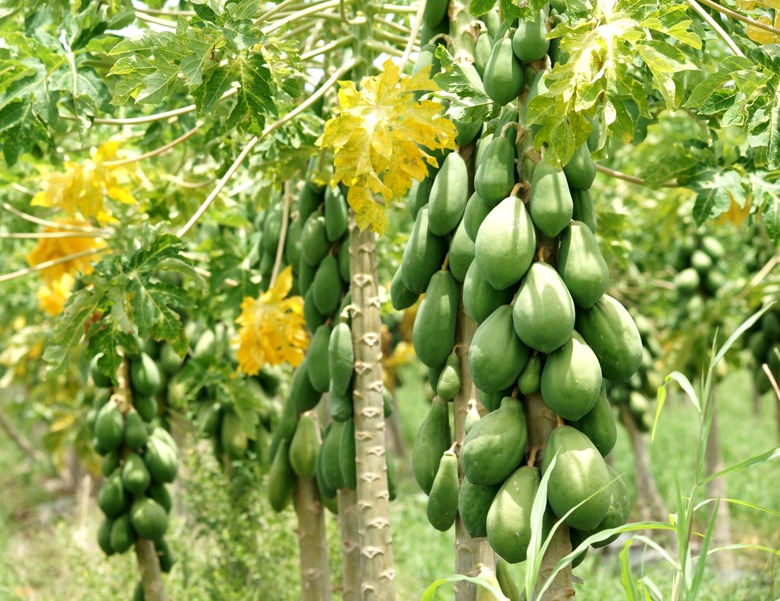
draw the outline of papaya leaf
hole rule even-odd
[[[733,203],[737,204],[740,208],[745,206],[746,198],[746,193],[742,183],[742,177],[738,172],[732,169],[719,170],[713,169],[706,169],[699,173],[694,180],[687,182],[686,186],[693,190],[697,195],[693,210],[693,216],[697,224],[699,225],[728,211]]]
[[[106,292],[85,288],[70,296],[63,310],[54,321],[54,326],[42,357],[49,365],[48,375],[55,376],[64,372],[70,354],[80,343],[85,334],[88,324],[98,310]]]
[[[473,16],[478,17],[483,15],[489,12],[493,7],[496,4],[496,0],[472,0],[470,4],[469,11]]]

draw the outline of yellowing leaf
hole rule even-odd
[[[51,238],[41,238],[36,248],[26,256],[29,265],[34,266],[45,262],[92,249],[98,250],[106,246],[105,241],[100,238],[87,236],[83,237],[73,236],[74,237]],[[88,255],[46,268],[39,272],[41,279],[48,284],[62,279],[65,274],[74,274],[78,272],[85,274],[93,272],[92,261],[98,260],[99,256],[97,252],[93,255]],[[81,220],[73,219],[57,219],[59,223],[84,226],[89,224]],[[61,231],[56,228],[48,227],[43,230],[48,233]]]
[[[340,108],[334,109],[338,116],[327,121],[322,135],[317,142],[320,146],[334,148],[334,174],[331,180],[331,187],[341,182],[350,188],[347,201],[356,213],[358,228],[363,229],[370,227],[379,234],[387,230],[387,219],[376,195],[381,195],[384,204],[405,194],[414,180],[420,181],[426,177],[429,165],[437,166],[437,160],[428,151],[435,150],[454,149],[457,131],[453,123],[441,115],[444,106],[431,100],[416,101],[415,92],[440,90],[430,78],[427,68],[410,77],[401,79],[399,69],[390,59],[383,64],[384,71],[376,76],[363,78],[359,91],[353,82],[339,82],[341,88],[338,94]]]
[[[292,270],[289,266],[280,273],[274,286],[256,299],[245,297],[241,305],[242,311],[236,322],[240,327],[237,338],[233,341],[239,344],[237,355],[240,371],[250,375],[257,374],[260,368],[266,365],[276,365],[286,362],[297,367],[302,361],[309,343],[303,315],[303,299],[299,296],[286,298],[292,286]]]
[[[78,213],[87,220],[95,219],[102,225],[116,221],[105,204],[105,197],[127,204],[131,204],[136,202],[129,189],[133,173],[125,166],[113,166],[106,163],[117,155],[120,141],[109,141],[91,152],[91,159],[81,163],[69,161],[65,163],[66,172],[62,173],[53,173],[48,176],[44,190],[37,193],[32,200],[32,206],[56,207],[63,209],[70,217]]]
[[[65,303],[71,292],[75,281],[72,275],[65,273],[60,279],[54,280],[42,286],[37,293],[40,308],[50,316],[54,317],[61,313]]]
[[[751,204],[748,200],[741,208],[737,203],[732,200],[729,210],[718,216],[716,222],[721,224],[730,223],[736,225],[742,224],[749,215],[751,208]]]
[[[774,34],[761,28],[751,24],[747,24],[747,34],[750,39],[760,44],[772,44],[776,43],[780,40],[780,36]],[[780,9],[775,15],[774,25],[768,16],[759,16],[756,20],[767,25],[773,26],[780,29]]]

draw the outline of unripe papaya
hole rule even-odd
[[[297,272],[301,259],[301,242],[303,226],[303,221],[297,219],[290,222],[288,226],[287,236],[285,244],[284,259],[287,264],[293,266],[293,270]]]
[[[497,6],[494,6],[491,10],[479,17],[480,19],[485,25],[490,36],[495,39],[501,27],[502,23],[501,17]]]
[[[484,279],[497,290],[503,290],[520,281],[532,262],[536,249],[536,238],[533,223],[521,199],[509,196],[493,209],[480,226],[475,243],[475,260]]]
[[[322,475],[325,485],[330,489],[335,491],[345,486],[343,476],[339,464],[339,450],[342,432],[344,427],[344,422],[333,422],[325,433],[319,454],[322,456]]]
[[[421,424],[416,436],[412,453],[412,466],[415,478],[419,486],[426,494],[430,493],[442,456],[451,445],[451,434],[448,407],[448,402],[438,398],[434,398],[428,414]]]
[[[674,278],[674,285],[680,295],[689,295],[695,293],[700,284],[700,277],[697,271],[693,267],[688,267],[676,274]]]
[[[166,483],[172,482],[175,478],[178,470],[178,457],[176,451],[160,438],[152,436],[149,437],[143,457],[153,481],[157,482]]]
[[[463,283],[468,269],[474,259],[474,254],[475,250],[474,243],[468,236],[465,229],[465,222],[462,220],[451,239],[449,253],[449,269],[453,276],[457,281]]]
[[[402,266],[399,266],[392,279],[390,290],[391,304],[396,311],[401,311],[414,305],[420,297],[419,293],[411,292],[406,286],[403,281],[403,277],[401,272]]]
[[[464,434],[468,434],[473,427],[481,418],[475,402],[473,400],[469,401],[467,413],[464,420]]]
[[[520,391],[523,395],[531,394],[539,391],[540,387],[542,367],[541,357],[537,354],[533,354],[528,360],[518,379],[517,385]]]
[[[478,325],[486,319],[499,307],[510,302],[514,294],[514,287],[509,287],[503,290],[496,290],[484,279],[475,260],[467,270],[463,285],[462,298],[465,311]]]
[[[617,436],[617,430],[615,421],[610,404],[605,395],[601,394],[599,399],[591,410],[579,420],[570,422],[569,425],[586,435],[598,450],[602,456],[605,456],[611,451],[615,444]]]
[[[430,173],[426,178],[419,182],[415,180],[410,189],[408,207],[413,220],[416,220],[418,214],[420,209],[428,204],[431,187],[432,187],[435,175]]]
[[[342,395],[346,395],[351,385],[354,366],[354,353],[351,329],[349,325],[343,322],[336,325],[331,332],[328,347],[328,356],[329,372],[331,380],[331,387],[336,389]]]
[[[148,469],[141,456],[135,453],[130,453],[125,457],[122,472],[122,482],[126,490],[136,497],[142,495],[150,485],[151,479]]]
[[[275,251],[278,245],[280,234],[282,227],[282,203],[277,201],[266,210],[262,233],[262,244],[266,255],[272,255]]]
[[[575,331],[570,340],[560,348],[548,355],[542,372],[541,383],[541,393],[545,404],[554,412],[567,420],[579,420],[591,410],[599,399],[602,380],[601,369],[597,357],[580,336]]]
[[[331,332],[331,328],[327,324],[323,324],[314,332],[307,351],[307,371],[310,383],[313,389],[318,393],[322,393],[328,390],[330,381],[329,366],[329,343]],[[304,411],[299,408],[299,412]],[[295,407],[299,407],[297,403]]]
[[[220,433],[220,442],[225,453],[233,460],[239,460],[244,458],[248,447],[248,437],[243,427],[241,419],[235,411],[229,409],[224,412],[221,422]]]
[[[575,151],[572,157],[563,169],[570,187],[588,191],[592,185],[596,175],[596,166],[592,159],[590,151],[586,142],[579,147]]]
[[[488,392],[494,392],[508,388],[514,384],[526,363],[529,352],[528,347],[516,336],[512,323],[512,307],[504,304],[491,314],[477,329],[473,338],[469,354],[469,365],[475,385],[481,390]]]
[[[310,377],[308,364],[311,356],[307,356],[293,373],[290,384],[289,394],[293,412],[301,413],[312,409],[318,405],[321,396],[321,393],[313,387]]]
[[[114,518],[120,515],[125,509],[127,502],[127,498],[121,477],[121,472],[118,468],[104,482],[98,494],[97,502],[99,507],[106,517],[110,518]]]
[[[709,255],[700,249],[696,249],[692,254],[690,260],[691,266],[698,272],[700,276],[704,275],[713,267],[713,262]]]
[[[323,465],[323,458],[322,447],[316,458],[316,470],[315,475],[319,492],[322,499],[329,498],[335,498],[337,495],[337,491],[331,488],[330,484],[324,474]],[[323,444],[324,444],[331,426],[328,424],[323,432]]]
[[[139,358],[132,361],[131,365],[130,376],[133,389],[142,395],[151,396],[155,395],[160,390],[161,384],[161,379],[159,369],[153,359],[147,354],[142,352]]]
[[[339,466],[345,486],[355,491],[357,487],[356,454],[355,427],[354,419],[348,419],[344,424],[341,434],[341,438],[339,444],[339,454],[338,456]]]
[[[148,490],[147,495],[158,503],[164,508],[166,512],[170,513],[173,505],[173,502],[167,487],[163,484],[159,483],[152,483]]]
[[[132,449],[137,450],[143,447],[146,443],[148,439],[148,433],[146,425],[144,421],[137,411],[132,411],[127,414],[126,419],[124,439],[126,445]]]
[[[327,240],[332,243],[338,241],[344,234],[347,230],[349,218],[348,206],[339,188],[334,189],[330,188],[326,189],[324,200],[324,214]]]
[[[601,112],[597,111],[593,117],[589,118],[589,121],[592,127],[592,130],[588,137],[587,142],[588,148],[591,152],[595,152],[600,146],[602,130]]]
[[[473,241],[475,241],[480,226],[492,209],[492,207],[482,199],[476,191],[475,191],[468,200],[464,213],[463,224],[468,237]]]
[[[458,497],[458,512],[469,535],[473,538],[487,537],[486,522],[489,509],[500,487],[499,485],[486,486],[474,484],[465,477],[461,484]]]
[[[297,272],[298,278],[298,290],[300,295],[311,299],[310,288],[316,274],[317,268],[319,264],[313,265],[315,266],[310,265],[301,257]],[[314,308],[313,299],[310,304]]]
[[[169,573],[175,563],[175,558],[168,544],[163,537],[155,542],[155,546],[159,559],[161,573]]]
[[[348,286],[350,281],[350,253],[348,240],[344,239],[340,244],[338,251],[339,274],[342,281]],[[345,238],[349,237],[345,234]]]
[[[466,146],[472,142],[480,132],[482,125],[482,121],[469,121],[454,119],[454,123],[457,130],[457,134],[455,140],[456,145],[460,147]]]
[[[486,144],[484,151],[479,153],[479,160],[476,164],[474,183],[475,190],[485,203],[493,208],[509,195],[515,184],[515,147],[507,138],[497,134],[488,142],[483,140],[482,144]]]
[[[416,74],[427,68],[430,68],[430,76],[431,78],[442,70],[441,69],[440,60],[435,55],[436,47],[432,44],[426,44],[421,45],[420,51],[412,69],[412,73]],[[443,24],[448,26],[448,22]]]
[[[632,317],[619,301],[606,294],[590,309],[578,313],[575,327],[598,358],[603,375],[607,379],[618,382],[625,382],[636,372],[642,361],[643,349],[640,336]]]
[[[97,533],[97,540],[101,549],[108,557],[115,553],[115,552],[111,545],[111,531],[114,520],[107,518],[104,518],[99,527]]]
[[[270,468],[268,475],[268,495],[270,504],[273,510],[280,513],[289,503],[293,495],[296,477],[289,460],[289,444],[286,439],[282,439],[280,443]]]
[[[452,352],[447,358],[446,363],[439,376],[436,386],[436,392],[443,400],[450,401],[456,396],[460,389],[461,385],[461,380],[459,370],[459,360],[456,353]]]
[[[535,167],[531,184],[530,213],[534,223],[545,235],[552,238],[558,235],[571,221],[573,209],[573,203],[564,172],[552,163],[542,162]]]
[[[120,449],[116,449],[105,454],[101,462],[101,472],[104,477],[108,477],[119,467],[120,453]]]
[[[491,547],[501,558],[510,563],[517,563],[525,561],[531,536],[531,512],[535,496],[540,484],[539,468],[523,466],[514,470],[504,481],[491,505],[486,522],[487,536]]]
[[[304,414],[300,416],[289,450],[289,458],[291,466],[295,472],[300,478],[305,479],[315,477],[317,457],[320,445],[317,432],[317,427],[313,418],[310,415]]]
[[[512,40],[512,48],[517,58],[526,64],[543,59],[549,50],[550,42],[547,38],[547,25],[546,20],[547,16],[544,10],[541,10],[531,19],[520,20]]]
[[[447,34],[449,31],[449,20],[443,19],[439,25],[433,28],[429,27],[424,23],[420,32],[420,42],[421,46],[425,46],[427,44],[436,36],[442,34]]]
[[[312,298],[319,312],[323,315],[330,315],[338,308],[341,298],[341,294],[342,284],[339,275],[338,262],[335,256],[329,254],[322,261],[317,269],[314,279],[311,285]]]
[[[156,541],[163,537],[168,527],[168,518],[167,513],[163,507],[151,498],[142,498],[134,501],[130,514],[133,528],[140,538]]]
[[[498,104],[504,105],[517,98],[524,86],[524,79],[522,66],[512,50],[512,40],[507,36],[495,42],[484,69],[482,79],[487,95]]]
[[[562,518],[568,512],[582,502],[564,521],[571,527],[586,531],[594,530],[606,516],[610,501],[609,485],[612,478],[602,457],[590,440],[584,434],[568,426],[562,426],[553,430],[546,445],[542,465],[542,474],[546,473],[553,458],[557,459],[551,473],[548,488],[548,503],[557,517]]]
[[[523,343],[541,352],[549,353],[560,347],[570,339],[574,327],[575,317],[574,304],[565,284],[554,268],[546,263],[534,262],[521,282],[513,307],[513,323],[515,332]]]
[[[94,385],[103,388],[109,388],[113,385],[111,379],[100,371],[97,365],[98,360],[102,355],[102,353],[92,359],[89,365],[89,374],[92,378]]]
[[[310,266],[315,267],[323,260],[328,253],[330,245],[328,240],[325,219],[321,211],[317,210],[304,223],[301,239],[301,256],[304,262]]]
[[[461,462],[465,476],[474,484],[487,485],[497,485],[504,481],[511,473],[515,471],[522,461],[528,439],[528,435],[522,402],[506,396],[502,401],[500,408],[486,415],[476,423],[464,440],[461,452]]]
[[[524,597],[520,591],[508,567],[508,563],[502,559],[500,557],[496,562],[496,578],[500,586],[502,592],[509,601],[521,601]]]
[[[125,513],[112,522],[110,538],[110,544],[113,551],[120,554],[126,552],[133,545],[135,538],[135,534],[132,527],[130,515]]]
[[[514,387],[511,386],[507,388],[499,391],[492,392],[488,392],[478,389],[477,390],[477,395],[481,404],[490,412],[494,411],[500,408],[501,402],[504,398],[511,395]]]
[[[453,524],[457,515],[459,486],[458,475],[458,459],[454,452],[450,449],[443,454],[427,502],[427,515],[429,523],[436,529],[440,531],[447,531]]]
[[[580,190],[572,188],[570,189],[573,202],[573,208],[572,219],[583,223],[587,225],[591,232],[595,234],[597,230],[597,219],[593,203],[592,197],[589,190]]]
[[[426,25],[431,28],[436,28],[444,19],[446,15],[449,2],[448,0],[431,0],[426,3],[423,15],[423,20]]]
[[[401,270],[402,281],[409,291],[420,294],[426,291],[431,277],[440,269],[446,254],[446,244],[445,239],[435,235],[429,230],[428,207],[423,207],[419,212],[403,254]]]
[[[304,320],[309,331],[314,332],[327,321],[327,316],[323,315],[317,308],[314,302],[312,289],[310,287],[304,296],[304,304],[303,308]]]
[[[474,56],[474,66],[480,76],[483,77],[485,67],[489,59],[492,49],[493,41],[490,35],[487,31],[482,31],[476,41]]]
[[[597,242],[591,230],[583,222],[574,221],[564,230],[561,240],[558,256],[558,271],[573,299],[577,306],[587,309],[592,307],[606,291],[609,281],[609,269],[601,253]]]
[[[450,152],[445,159],[433,182],[429,197],[429,227],[432,233],[439,236],[446,236],[456,228],[462,217],[468,197],[468,190],[469,178],[467,165],[460,153]]]
[[[609,508],[604,518],[595,529],[596,532],[619,527],[627,523],[630,510],[630,498],[626,484],[618,472],[611,466],[607,464],[606,466],[612,480],[609,486],[610,498]],[[618,538],[619,534],[615,534],[603,541],[591,545],[595,548],[603,547],[613,542]]]
[[[711,236],[704,236],[701,241],[701,247],[704,252],[709,255],[713,262],[716,262],[725,257],[726,250],[719,240]],[[771,312],[764,315],[764,320],[767,315],[773,315]],[[780,331],[778,331],[778,335],[780,335]]]
[[[430,367],[443,365],[452,350],[454,343],[459,294],[456,282],[449,271],[438,271],[432,278],[419,308],[413,328],[413,344],[418,358],[426,365]]]
[[[116,450],[121,444],[123,439],[125,426],[123,416],[115,402],[110,401],[102,407],[97,416],[95,424],[95,439],[99,446],[106,451]]]

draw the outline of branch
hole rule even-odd
[[[136,12],[136,18],[141,21],[169,28],[175,30],[176,28],[176,23],[165,19],[160,19],[140,12]]]
[[[380,12],[392,14],[403,14],[416,13],[418,12],[417,8],[411,5],[409,6],[404,6],[387,4],[377,3],[371,3],[370,7]]]
[[[373,21],[389,27],[396,30],[405,35],[411,35],[412,29],[402,24],[383,18],[379,17],[375,17]]]
[[[257,26],[258,25],[268,20],[269,17],[273,15],[292,4],[298,2],[298,0],[285,0],[274,7],[270,9],[265,13],[256,19],[253,24]]]
[[[597,163],[596,167],[598,171],[615,178],[632,183],[650,187],[644,179],[635,176],[629,175],[619,171],[608,168]],[[660,187],[671,188],[683,187],[675,181],[662,183]]]
[[[354,39],[355,39],[353,35],[349,35],[312,49],[300,55],[300,59],[305,61],[317,56],[328,52],[337,48],[351,44]]]
[[[136,8],[136,12],[142,12],[151,15],[162,15],[177,16],[192,17],[197,15],[194,11],[175,10],[169,9],[165,10],[161,9],[155,9],[143,7],[144,8]]]
[[[178,138],[161,147],[140,155],[133,157],[111,161],[107,161],[102,164],[108,167],[115,167],[133,163],[142,160],[163,154],[194,135],[200,128],[202,124],[196,124],[193,128]]]
[[[33,239],[56,238],[87,238],[91,237],[98,238],[106,238],[110,236],[111,232],[42,232],[14,233],[0,232],[0,239]]]
[[[387,54],[391,56],[402,57],[403,53],[395,47],[384,44],[370,40],[366,40],[363,45],[379,53],[383,53]]]
[[[776,35],[780,35],[780,29],[774,27],[765,23],[758,21],[722,6],[711,0],[698,0],[703,4],[725,15]]]
[[[698,4],[696,0],[687,0],[688,4],[698,13],[723,40],[732,52],[734,55],[745,58],[744,54],[724,29]]]
[[[290,183],[288,180],[285,185],[283,200],[283,211],[281,228],[274,264],[268,289],[272,289],[275,283],[281,266],[289,223],[289,212],[292,195],[290,189]]]
[[[365,23],[366,21],[365,17],[358,17],[353,20],[348,17],[346,13],[346,4],[345,0],[339,0],[339,10],[341,18],[343,22],[350,26],[360,25]]]
[[[16,428],[2,409],[0,409],[0,426],[6,433],[11,440],[28,456],[35,461],[41,463],[45,462],[44,455],[30,443],[28,439]]]
[[[283,27],[289,23],[313,14],[324,11],[326,9],[335,8],[339,6],[339,0],[329,0],[329,1],[317,4],[306,9],[296,12],[281,20],[270,25],[267,29],[261,30],[263,35],[267,35]]]
[[[103,231],[87,226],[79,226],[71,224],[60,223],[39,218],[17,209],[5,201],[0,200],[0,206],[17,216],[25,220],[36,224],[63,230],[80,232],[86,234],[98,233]]]
[[[266,127],[260,135],[252,138],[195,213],[185,225],[175,234],[181,238],[191,229],[214,201],[254,146],[263,138],[294,118],[313,104],[343,75],[350,70],[358,63],[358,59],[352,59],[339,68],[326,82],[305,101],[281,119]]]
[[[398,71],[402,73],[410,57],[414,45],[417,40],[423,18],[423,14],[428,0],[421,0],[417,10],[413,26],[406,46],[401,59],[401,63]]]
[[[13,272],[8,274],[0,275],[0,284],[14,279],[20,277],[58,265],[69,261],[103,252],[110,249],[94,248],[82,251],[40,263],[36,265]]]

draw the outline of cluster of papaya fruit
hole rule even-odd
[[[754,370],[754,380],[758,393],[763,394],[769,391],[772,384],[761,366],[766,363],[776,380],[780,380],[780,311],[775,306],[760,318],[751,328],[748,333],[748,346],[755,361]]]
[[[424,293],[414,325],[413,342],[418,358],[427,366],[436,396],[415,440],[411,463],[418,483],[428,496],[428,517],[434,527],[446,531],[459,513],[471,537],[485,536],[498,555],[509,562],[524,561],[530,539],[532,503],[543,474],[551,469],[546,525],[559,518],[569,526],[574,545],[590,534],[622,525],[628,519],[629,499],[624,481],[603,459],[615,443],[616,429],[604,381],[627,382],[640,366],[643,355],[641,336],[631,316],[619,301],[606,293],[610,274],[595,237],[596,222],[590,190],[597,171],[590,152],[600,143],[599,123],[592,120],[594,131],[564,167],[532,158],[533,129],[523,126],[523,114],[514,106],[529,81],[528,97],[543,91],[543,68],[549,51],[547,14],[544,10],[528,21],[502,23],[481,67],[475,57],[487,95],[503,108],[497,119],[473,129],[477,152],[451,152],[438,169],[410,195],[410,209],[415,220],[401,263],[391,283],[391,299],[396,310],[409,307]],[[484,411],[470,410],[459,458],[465,477],[459,484],[457,449],[452,441],[448,405],[461,386],[458,356],[466,351],[454,346],[460,302],[468,315],[478,324],[468,351],[468,368]],[[534,395],[559,417],[545,448],[528,448],[527,402]],[[490,35],[489,19],[485,18],[485,37]]]
[[[98,504],[105,517],[98,530],[98,544],[107,555],[127,552],[138,538],[154,541],[162,572],[169,572],[173,566],[174,558],[164,536],[168,527],[168,518],[173,502],[166,485],[174,481],[178,470],[178,449],[173,437],[159,424],[155,395],[160,392],[162,380],[158,364],[144,351],[138,356],[129,358],[129,389],[126,398],[118,398],[111,394],[112,381],[99,371],[94,359],[90,366],[90,374],[95,385],[103,389],[97,396],[94,415],[88,418],[88,424],[93,434],[94,448],[103,457],[101,468],[105,480],[98,494]]]
[[[721,269],[726,252],[719,240],[709,235],[697,235],[685,237],[675,250],[671,260],[671,265],[677,271],[673,281],[676,291],[681,298],[677,319],[678,323],[699,320],[703,317],[706,299],[714,297],[727,280],[726,276]]]
[[[648,433],[652,427],[655,416],[655,400],[658,388],[662,384],[660,376],[655,367],[655,361],[662,356],[662,349],[660,344],[653,334],[652,324],[642,316],[637,316],[636,323],[642,342],[643,350],[642,361],[636,373],[625,383],[611,383],[607,390],[608,399],[613,406],[621,407],[626,406],[627,414],[632,420],[639,431]]]
[[[304,359],[294,372],[288,394],[270,444],[271,465],[268,482],[269,499],[273,510],[282,511],[292,499],[297,478],[306,479],[316,477],[321,499],[330,510],[337,511],[336,491],[343,487],[356,488],[355,446],[352,395],[354,355],[350,319],[346,308],[350,305],[349,280],[349,214],[347,204],[341,189],[322,189],[309,180],[303,186],[293,213],[296,217],[290,224],[289,238],[294,247],[286,246],[286,258],[294,267],[294,286],[304,298],[304,317],[312,337]],[[313,413],[324,393],[328,393],[331,422],[321,431]]]

